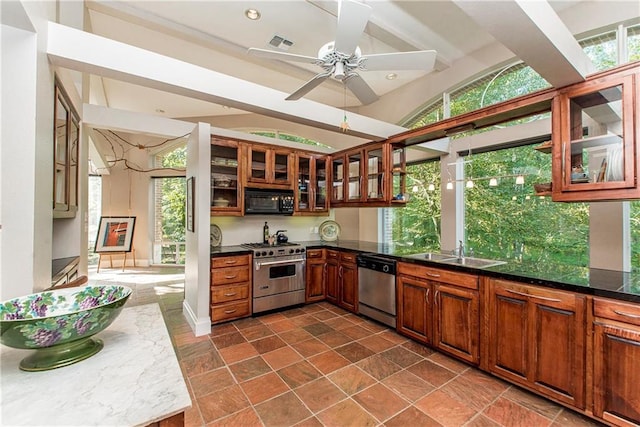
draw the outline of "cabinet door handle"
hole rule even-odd
[[[538,299],[551,302],[561,302],[561,300],[559,299],[552,298],[539,296],[531,294],[524,293],[516,291],[510,289],[506,289],[507,292],[513,294],[530,298]]]
[[[429,303],[429,299],[430,289],[427,289],[425,295],[425,302],[428,303]]]
[[[228,279],[233,279],[237,277],[237,274],[233,275],[225,275],[225,278]]]
[[[427,272],[427,276],[437,278],[441,277],[440,274]]]
[[[434,294],[434,304],[437,305],[438,305],[438,300],[439,290],[436,290]]]
[[[231,293],[225,293],[224,296],[229,297],[237,295],[237,293],[235,292]]]
[[[237,309],[232,309],[234,310],[225,310],[225,312],[223,313],[227,314],[231,314],[237,311]]]
[[[341,279],[343,276],[343,268],[344,267],[340,266],[338,271],[338,275]]]
[[[640,319],[640,315],[637,315],[629,313],[621,312],[623,311],[614,310],[614,313],[619,315],[621,316],[628,317],[634,319]]]
[[[228,260],[224,262],[226,263],[224,264],[229,264],[227,265],[234,264],[235,264],[239,261],[235,260]]]

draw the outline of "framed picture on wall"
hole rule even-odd
[[[132,248],[133,236],[136,217],[125,217],[101,216],[94,252],[98,253],[119,252],[131,252]]]
[[[186,211],[186,227],[188,231],[194,232],[194,190],[195,182],[194,184],[195,177],[191,177],[187,179]]]

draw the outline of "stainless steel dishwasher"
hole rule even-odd
[[[359,313],[369,317],[394,328],[396,327],[396,285],[395,281],[396,267],[396,263],[394,260],[377,256],[360,254],[357,258],[358,272],[358,285]]]

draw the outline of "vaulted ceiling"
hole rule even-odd
[[[359,44],[363,54],[373,54],[432,49],[438,52],[434,71],[369,71],[360,74],[380,98],[370,105],[363,105],[337,80],[329,79],[306,95],[307,99],[395,124],[425,103],[460,82],[474,77],[497,65],[522,60],[535,69],[553,85],[562,85],[578,81],[593,70],[575,41],[575,37],[594,33],[626,20],[638,20],[640,9],[635,2],[596,0],[529,1],[523,0],[479,1],[445,0],[421,1],[365,1],[373,11]],[[319,48],[335,38],[338,2],[319,0],[119,1],[87,0],[85,4],[88,19],[85,31],[174,58],[283,92],[283,97],[299,88],[321,70],[315,65],[257,58],[246,53],[249,47],[278,50],[305,56],[316,56]],[[222,127],[250,128],[253,122],[256,127],[284,127],[283,122],[265,120],[261,113],[248,107],[236,108],[146,87],[130,81],[94,76],[91,87],[91,102],[114,108],[174,118],[210,118]],[[305,137],[304,124],[295,127],[295,119],[286,118],[292,131]],[[251,8],[258,10],[261,16],[256,22],[246,18],[245,11]],[[277,47],[269,43],[275,38],[290,41]],[[392,81],[386,77],[392,72],[398,75]]]

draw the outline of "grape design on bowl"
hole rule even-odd
[[[22,361],[20,367],[24,370],[45,370],[68,365],[84,359],[98,352],[103,346],[102,340],[94,340],[90,337],[110,325],[120,312],[131,293],[131,288],[115,285],[89,286],[83,288],[53,290],[10,300],[0,303],[0,342],[11,347],[25,349],[37,349],[36,353]]]

